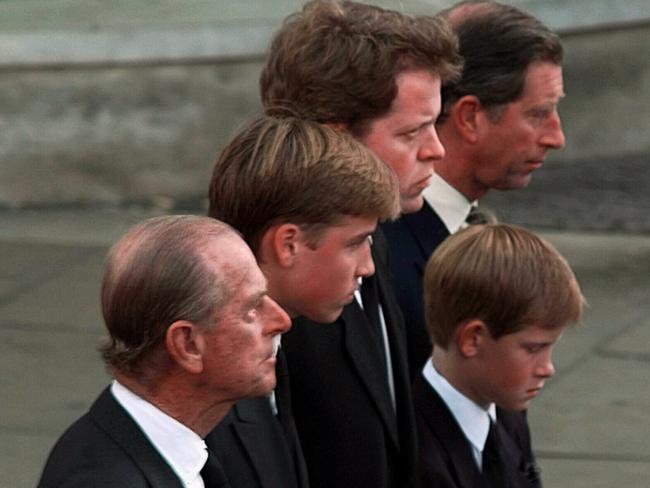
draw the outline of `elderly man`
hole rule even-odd
[[[416,377],[431,354],[431,344],[425,325],[422,298],[422,280],[425,263],[435,248],[447,237],[471,222],[477,212],[469,212],[490,189],[504,190],[522,188],[528,185],[534,172],[542,166],[550,150],[559,149],[565,144],[557,107],[563,95],[562,64],[563,51],[559,38],[537,19],[516,7],[483,1],[479,2],[463,2],[442,13],[459,37],[460,51],[465,61],[462,77],[442,88],[442,113],[435,124],[446,151],[445,157],[435,163],[435,174],[424,194],[425,204],[419,212],[402,216],[398,221],[382,226],[390,246],[393,283],[406,322],[411,376]]]
[[[279,335],[290,327],[288,315],[268,296],[266,281],[244,241],[227,225],[207,217],[171,216],[150,219],[132,229],[110,251],[104,273],[101,298],[108,339],[101,350],[114,379],[85,414],[64,433],[52,450],[39,483],[39,487],[183,487],[202,488],[230,486],[216,457],[207,450],[203,439],[227,413],[238,399],[269,393],[275,386],[275,357]]]

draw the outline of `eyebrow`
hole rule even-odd
[[[259,303],[264,296],[268,296],[268,290],[266,286],[261,290],[251,295],[246,301],[246,307],[252,307]]]
[[[351,237],[348,241],[348,243],[355,243],[367,239],[372,236],[376,229],[376,226],[373,230],[366,232],[357,234],[357,235]]]

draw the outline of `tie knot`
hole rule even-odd
[[[497,223],[497,218],[493,213],[488,210],[484,209],[479,209],[477,205],[472,205],[468,214],[465,220],[466,225],[488,224],[493,223]]]

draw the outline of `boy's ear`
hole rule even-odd
[[[203,371],[203,362],[206,345],[205,339],[201,331],[191,322],[183,320],[175,321],[168,329],[165,338],[165,345],[168,352],[176,364],[187,371],[193,373],[199,373]]]
[[[282,267],[291,267],[295,262],[299,249],[302,244],[303,234],[301,230],[297,225],[290,223],[284,223],[273,227],[269,232],[272,232],[270,243],[277,262]]]
[[[490,334],[490,332],[487,326],[483,321],[476,319],[472,319],[460,327],[457,335],[458,347],[461,354],[466,358],[475,357],[479,352],[482,342],[486,340]]]
[[[450,115],[457,130],[464,140],[471,143],[478,142],[480,125],[485,114],[480,100],[475,95],[466,95],[457,100],[452,107]]]

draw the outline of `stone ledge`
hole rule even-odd
[[[186,1],[183,9],[163,0],[147,4],[139,2],[89,5],[87,0],[51,1],[47,3],[23,1],[0,1],[0,66],[7,68],[93,63],[124,63],[162,61],[172,63],[189,59],[205,59],[218,60],[223,58],[260,57],[266,50],[270,36],[288,13],[295,10],[298,4],[285,0],[275,0],[262,6],[231,5],[227,0],[208,2],[201,0]],[[624,3],[608,0],[510,0],[512,4],[518,5],[536,15],[557,31],[571,31],[650,21],[646,0],[628,0]],[[394,2],[374,0],[370,3],[414,14],[432,14],[456,2],[452,0],[402,0],[396,8]]]

